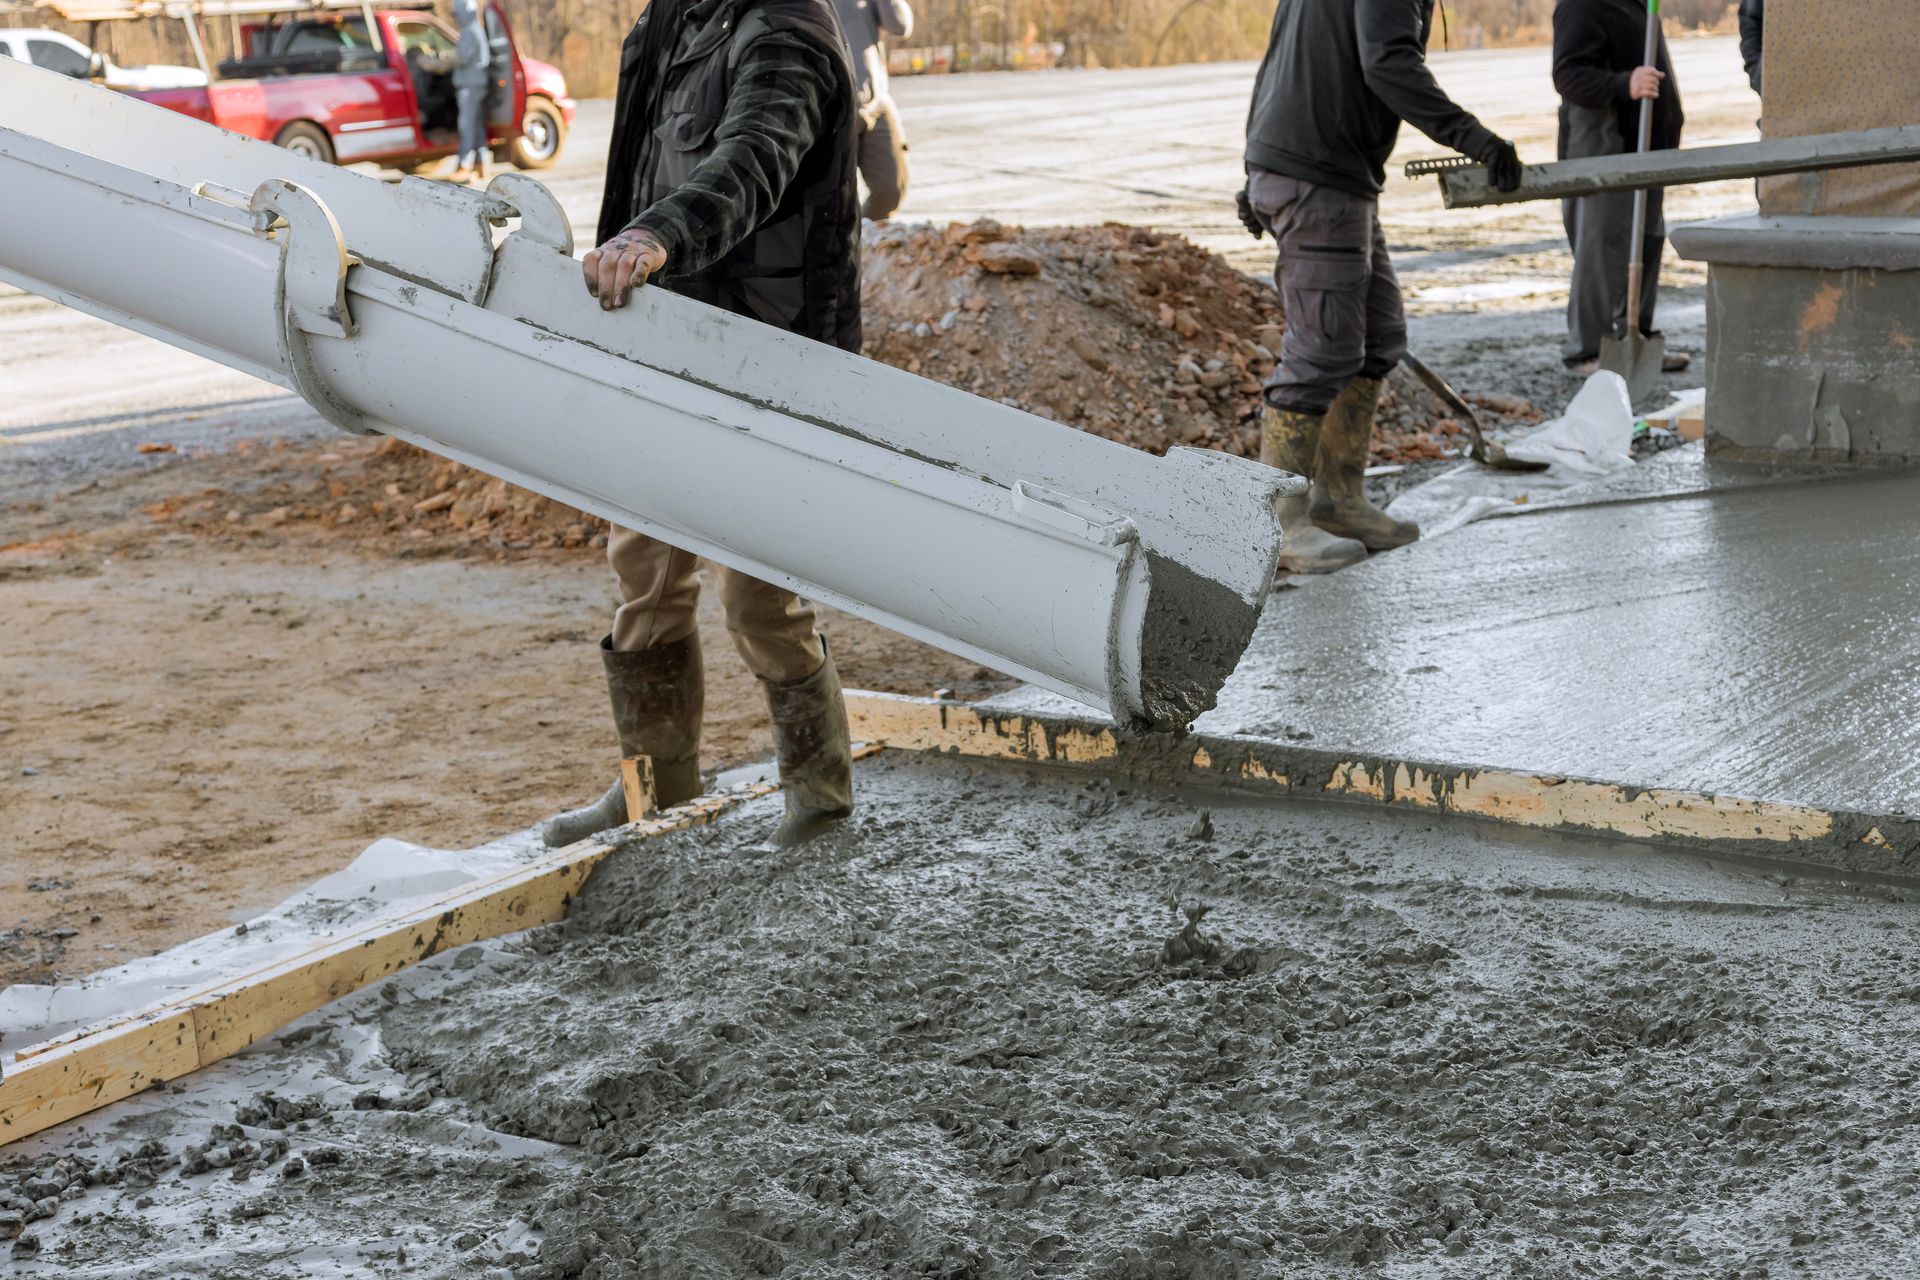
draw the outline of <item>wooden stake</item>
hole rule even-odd
[[[621,774],[626,801],[628,822],[639,822],[653,811],[656,792],[650,758],[641,754],[621,760]]]

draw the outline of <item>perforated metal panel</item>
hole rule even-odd
[[[1920,0],[1769,0],[1765,12],[1763,138],[1776,138],[1895,125],[1920,124]],[[1820,213],[1871,216],[1920,216],[1920,163],[1764,179],[1760,183],[1761,207],[1768,214]]]

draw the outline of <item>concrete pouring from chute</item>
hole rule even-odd
[[[309,160],[127,97],[16,62],[0,61],[0,279],[294,390],[345,431],[385,433],[1104,710],[1120,723],[1177,730],[1209,707],[1253,634],[1281,546],[1274,501],[1304,485],[1298,478],[1225,453],[1183,448],[1156,457],[653,288],[623,312],[604,313],[583,289],[568,221],[546,188],[515,172],[498,175],[485,193],[411,178],[392,183]]]

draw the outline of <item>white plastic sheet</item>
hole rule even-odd
[[[1591,375],[1561,416],[1506,446],[1509,457],[1548,464],[1541,472],[1502,471],[1470,461],[1400,495],[1387,508],[1389,515],[1421,524],[1423,538],[1440,535],[1487,516],[1579,487],[1633,465],[1630,450],[1635,421],[1625,381],[1618,374],[1602,371]]]
[[[526,830],[465,851],[436,850],[388,836],[372,843],[348,867],[312,883],[239,927],[190,940],[180,946],[58,986],[19,984],[0,990],[0,1036],[8,1050],[54,1037],[78,1027],[206,987],[309,949],[379,916],[393,913],[487,876],[504,872],[547,852],[535,832]]]

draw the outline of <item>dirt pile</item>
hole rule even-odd
[[[1122,224],[1028,230],[985,220],[945,227],[887,224],[870,232],[862,260],[866,353],[876,360],[1156,454],[1177,443],[1256,455],[1260,380],[1272,369],[1284,322],[1276,293],[1180,237]]]
[[[390,438],[354,439],[319,447],[241,442],[234,451],[267,453],[248,477],[167,498],[142,508],[149,517],[185,531],[241,539],[297,527],[349,541],[374,542],[412,554],[463,553],[480,547],[503,551],[606,546],[606,522],[522,488]]]
[[[1285,321],[1275,290],[1178,236],[1122,224],[1029,230],[984,220],[945,228],[890,223],[870,231],[862,262],[867,355],[900,368],[1153,453],[1184,443],[1257,457],[1260,389],[1279,352]],[[1395,369],[1383,397],[1373,451],[1374,463],[1432,460],[1463,452],[1463,426],[1404,369]],[[1493,426],[1512,427],[1540,419],[1523,400],[1475,396]]]

